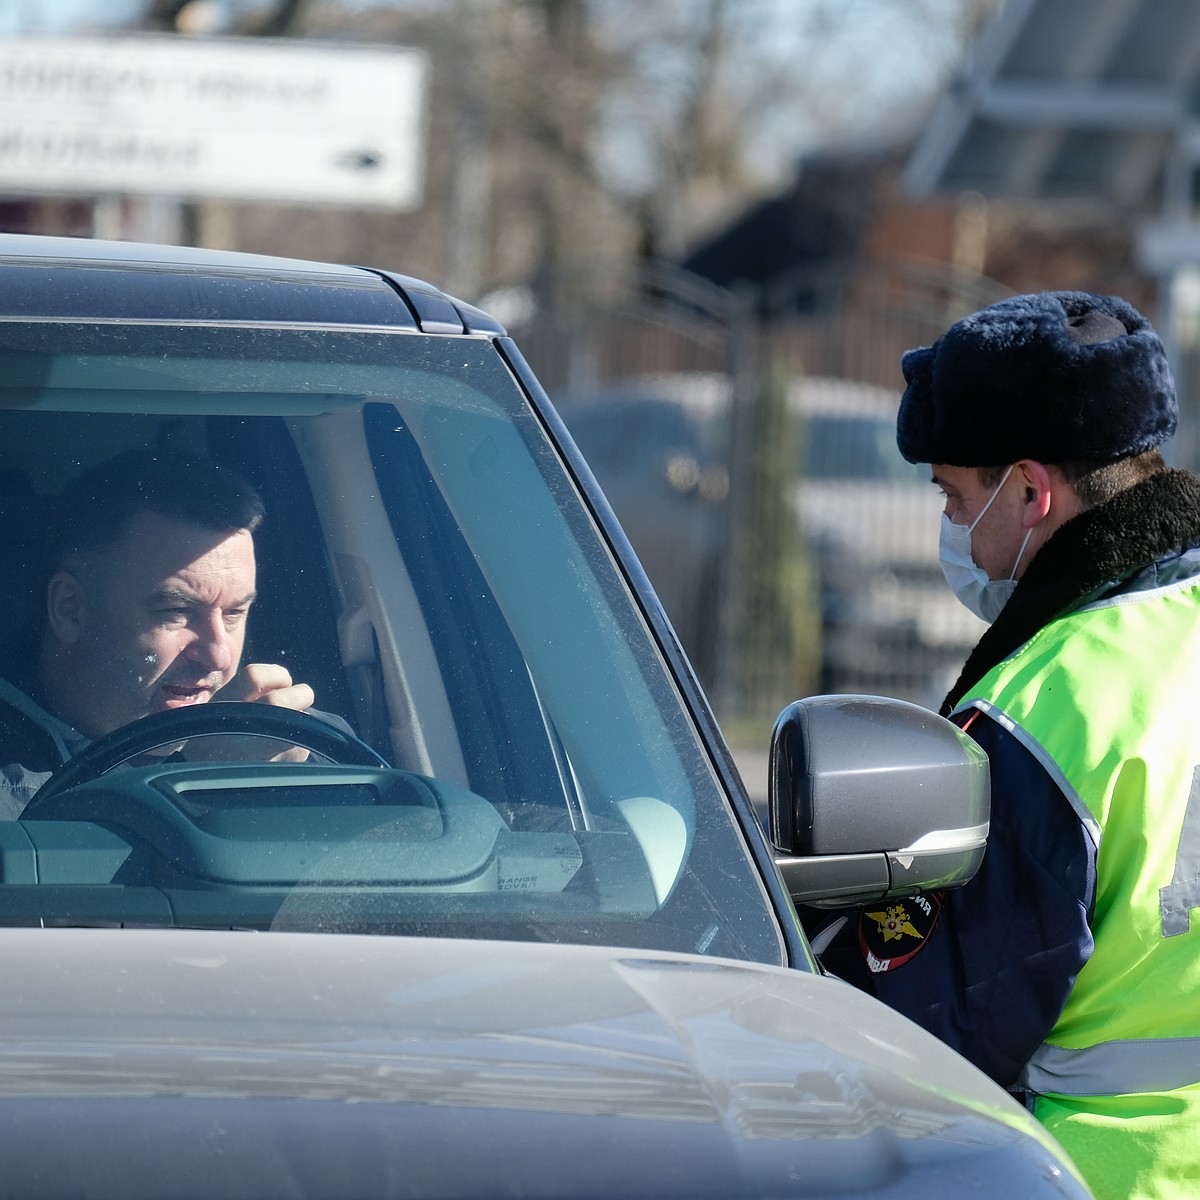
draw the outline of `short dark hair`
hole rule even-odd
[[[216,532],[253,531],[262,521],[265,509],[257,491],[233,472],[202,455],[178,449],[136,448],[102,461],[75,477],[64,489],[58,506],[53,555],[60,566],[67,558],[86,555],[110,547],[120,539],[137,516],[146,513],[188,523]]]
[[[1056,464],[1086,509],[1106,502],[1121,492],[1164,470],[1165,462],[1159,448],[1152,448],[1142,453],[1106,462],[1097,462],[1093,460],[1075,460]]]
[[[1113,460],[1078,459],[1054,464],[1074,491],[1084,508],[1091,508],[1106,502],[1121,492],[1165,469],[1165,462],[1159,449],[1153,448],[1142,453]],[[979,467],[980,484],[985,488],[996,488],[1005,473],[1007,466]]]

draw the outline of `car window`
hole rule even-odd
[[[805,418],[802,427],[802,478],[817,481],[851,480],[909,484],[928,483],[928,468],[906,462],[897,450],[894,418],[842,415],[815,415]]]
[[[639,398],[632,401],[617,400],[611,403],[600,399],[574,409],[565,408],[572,433],[594,468],[624,469],[631,471],[660,468],[665,457],[672,453],[688,452],[698,455],[705,453],[700,424],[671,401],[652,398]]]
[[[755,867],[647,626],[555,447],[490,339],[386,331],[135,322],[22,321],[0,329],[0,483],[8,657],[36,644],[44,569],[38,558],[61,491],[78,472],[128,447],[154,445],[200,451],[245,477],[262,494],[268,515],[255,538],[259,577],[244,659],[280,663],[315,688],[318,709],[369,745],[386,764],[256,761],[226,751],[189,759],[189,745],[216,745],[235,705],[207,704],[215,724],[169,758],[136,759],[69,788],[0,826],[0,922],[110,923],[420,933],[627,944],[781,962],[782,938]]]

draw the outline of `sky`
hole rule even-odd
[[[923,103],[944,85],[959,49],[950,31],[964,0],[789,0],[738,0],[753,17],[745,27],[762,31],[763,61],[786,73],[795,65],[816,103],[807,109],[785,101],[747,127],[747,158],[765,177],[790,173],[797,155],[829,140],[885,133],[896,114],[907,123],[910,105]],[[145,12],[150,0],[0,0],[0,36],[100,32],[127,27],[131,18]],[[812,14],[822,7],[838,14],[836,36],[814,40]],[[269,0],[196,0],[226,14],[257,9]],[[421,6],[438,0],[342,0],[343,5]],[[619,138],[617,160],[630,170],[637,162]]]
[[[95,0],[0,0],[0,34],[57,32],[82,20],[104,19],[104,13],[115,22],[143,9],[142,0],[105,0],[101,4]]]
[[[130,17],[138,15],[146,9],[148,0],[0,0],[0,35],[18,33],[30,34],[58,32],[85,24],[94,30],[126,24]],[[228,4],[244,7],[256,7],[255,0],[212,0],[219,5]]]
[[[18,33],[28,34],[58,32],[83,24],[90,26],[92,30],[122,25],[146,9],[148,0],[0,0],[0,35]],[[257,7],[255,0],[211,0],[215,5],[248,8]]]

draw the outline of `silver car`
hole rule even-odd
[[[987,626],[959,603],[945,583],[938,560],[938,523],[942,500],[931,483],[929,466],[906,463],[896,447],[896,415],[900,391],[836,378],[808,377],[795,380],[788,392],[789,409],[799,421],[802,459],[792,499],[818,565],[824,633],[822,689],[841,691],[871,690],[916,701],[937,710],[959,667]]]
[[[915,705],[860,697],[813,697],[781,713],[771,754],[771,844],[763,834],[703,695],[603,498],[517,348],[490,317],[419,282],[384,271],[160,247],[0,236],[0,497],[6,655],[28,647],[42,617],[44,550],[61,532],[59,498],[82,470],[138,446],[206,455],[249,481],[266,502],[247,654],[312,684],[320,714],[250,702],[177,703],[117,727],[66,758],[0,834],[0,1194],[25,1196],[182,1197],[1086,1197],[1086,1189],[1053,1141],[1017,1104],[934,1038],[819,969],[795,907],[885,901],[968,880],[983,855],[988,823],[987,762],[955,728]]]

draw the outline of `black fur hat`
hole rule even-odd
[[[910,462],[970,466],[999,466],[1027,458],[1051,464],[1078,459],[1113,460],[1143,452],[1169,439],[1176,430],[1178,409],[1175,386],[1162,343],[1148,321],[1123,299],[1080,292],[1048,292],[1005,299],[957,322],[931,346],[911,350],[903,355],[902,368],[907,384],[898,413],[897,440],[902,455]]]

